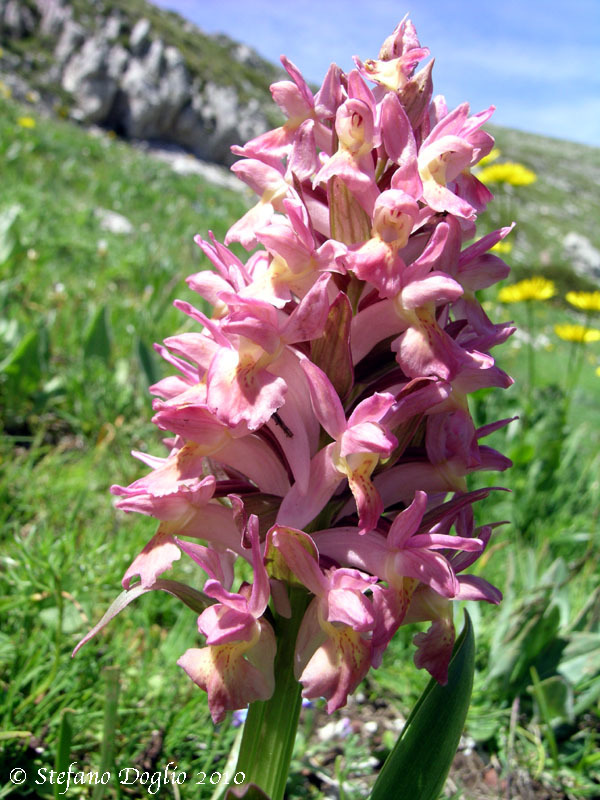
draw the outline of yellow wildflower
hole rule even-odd
[[[572,305],[582,310],[589,311],[600,311],[600,291],[588,292],[579,291],[581,292],[570,291],[566,295],[566,300]]]
[[[12,95],[12,92],[9,86],[8,86],[2,81],[0,81],[0,96],[4,98],[5,99],[10,99]]]
[[[505,162],[500,164],[495,164],[483,168],[477,175],[478,179],[484,183],[506,183],[515,186],[521,186],[528,185],[536,181],[537,174],[522,164],[514,162]]]
[[[491,249],[491,251],[503,254],[508,254],[512,251],[513,247],[512,242],[508,241],[498,241]]]
[[[499,290],[498,298],[500,302],[507,303],[512,303],[533,300],[545,300],[553,297],[556,293],[556,288],[554,282],[540,276],[536,276],[505,287]]]
[[[32,129],[36,127],[36,122],[34,118],[29,116],[22,116],[17,119],[17,124],[21,127],[29,129]]]
[[[587,343],[600,341],[600,330],[583,326],[578,324],[565,323],[555,325],[554,330],[557,336],[565,341]]]
[[[595,371],[595,373],[599,378],[600,376],[600,366],[598,366]]]
[[[488,155],[484,156],[478,163],[478,166],[481,167],[486,166],[497,159],[501,155],[501,151],[497,148],[492,148]]]

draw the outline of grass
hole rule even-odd
[[[147,384],[166,373],[151,344],[191,324],[171,306],[175,296],[192,300],[183,278],[206,266],[192,236],[212,229],[219,239],[245,207],[246,197],[172,172],[169,167],[104,134],[94,135],[0,99],[0,158],[3,180],[0,223],[0,397],[3,410],[0,461],[0,610],[4,617],[0,639],[0,798],[12,791],[7,775],[15,765],[26,769],[31,777],[13,796],[50,797],[56,787],[32,782],[39,767],[51,768],[67,754],[82,769],[163,769],[170,760],[187,773],[187,782],[168,796],[210,798],[215,786],[193,786],[197,774],[223,768],[237,731],[228,721],[214,729],[202,694],[175,665],[177,657],[196,642],[194,614],[171,598],[151,593],[139,599],[72,660],[71,649],[118,594],[118,579],[150,535],[149,521],[115,513],[108,492],[110,484],[134,481],[144,470],[128,455],[131,448],[159,453],[159,438],[151,423]],[[466,730],[499,777],[517,787],[524,774],[573,798],[598,796],[600,765],[597,755],[600,698],[597,529],[599,426],[597,408],[599,345],[587,345],[579,382],[568,402],[564,380],[574,349],[553,335],[554,322],[578,318],[561,297],[576,279],[561,258],[561,239],[570,229],[586,234],[598,247],[597,234],[585,228],[585,208],[600,152],[585,148],[516,134],[498,132],[503,153],[536,169],[540,182],[510,195],[501,189],[498,207],[519,217],[520,229],[511,255],[516,275],[547,272],[545,263],[522,255],[549,248],[561,295],[534,306],[536,373],[526,406],[527,340],[499,348],[500,365],[517,378],[517,389],[480,393],[473,408],[479,423],[519,413],[521,420],[490,437],[490,443],[512,456],[516,466],[498,482],[513,487],[513,494],[493,493],[482,512],[486,519],[513,520],[496,532],[489,559],[477,567],[506,593],[501,608],[470,608],[478,640],[475,692]],[[407,713],[428,679],[412,665],[414,627],[401,628],[382,665],[361,687],[361,701],[333,715],[337,724],[348,716],[354,731],[322,741],[315,735],[325,720],[319,705],[305,711],[290,779],[290,798],[319,798],[329,791],[326,779],[343,785],[345,798],[364,797],[371,775],[394,742],[393,721]],[[501,308],[494,288],[484,299],[492,319],[514,318],[523,330],[528,318],[524,304]],[[133,224],[130,235],[104,231],[97,209],[117,211]],[[104,796],[146,796],[144,786],[117,787],[111,782]],[[116,708],[115,746],[112,758],[103,727]],[[119,698],[107,703],[106,692],[118,678]],[[23,128],[17,120],[25,115],[35,118],[35,128]],[[367,714],[379,728],[371,736],[363,726]],[[474,797],[457,776],[459,796]],[[541,196],[550,211],[540,214]],[[176,568],[193,582],[184,565]]]

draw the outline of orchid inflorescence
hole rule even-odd
[[[432,97],[432,62],[416,71],[430,51],[420,46],[413,24],[405,18],[383,45],[378,60],[359,61],[348,75],[332,64],[315,95],[291,61],[281,58],[290,79],[273,84],[270,91],[287,119],[282,126],[232,150],[241,158],[231,169],[258,194],[258,203],[230,228],[225,241],[195,239],[216,270],[190,275],[187,285],[212,307],[212,316],[182,300],[174,304],[198,324],[198,330],[173,336],[155,348],[178,372],[152,386],[155,425],[171,434],[166,458],[134,453],[153,471],[127,487],[113,486],[118,508],[157,517],[159,530],[127,570],[123,583],[127,591],[85,641],[132,599],[153,588],[170,591],[201,612],[197,624],[206,646],[190,648],[177,662],[206,693],[213,719],[273,694],[277,619],[290,617],[292,590],[307,595],[295,648],[295,674],[306,698],[326,697],[329,713],[341,707],[372,666],[377,667],[395,631],[404,624],[429,620],[430,629],[415,636],[415,663],[444,684],[454,643],[453,600],[501,601],[501,593],[483,578],[464,573],[485,550],[495,524],[475,526],[473,505],[492,489],[468,490],[466,477],[476,470],[504,470],[511,462],[480,441],[509,420],[475,428],[467,396],[481,387],[508,387],[512,382],[488,352],[514,332],[512,325],[491,323],[475,294],[507,276],[508,265],[489,251],[511,231],[507,226],[463,248],[474,237],[476,218],[492,194],[469,170],[492,149],[493,138],[482,129],[494,107],[471,116],[466,102],[449,112],[442,96]],[[184,553],[208,575],[201,591],[161,577]],[[226,246],[234,241],[253,251],[244,263]],[[253,579],[234,588],[240,559]]]

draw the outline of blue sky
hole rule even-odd
[[[223,32],[236,40],[252,45],[261,55],[275,62],[284,52],[311,82],[319,83],[332,60],[348,71],[353,66],[351,56],[376,57],[382,42],[408,10],[422,42],[435,58],[434,91],[445,95],[450,107],[467,100],[474,112],[495,104],[497,110],[492,121],[504,126],[600,146],[600,0],[506,0],[498,3],[485,0],[420,0],[412,6],[390,0],[373,0],[361,4],[348,0],[184,0],[155,0],[157,5],[175,10],[209,33]]]

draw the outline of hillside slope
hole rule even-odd
[[[539,271],[562,282],[573,279],[580,288],[597,288],[600,283],[600,232],[597,221],[600,210],[600,149],[579,144],[498,127],[490,126],[501,154],[498,162],[508,161],[521,163],[534,171],[537,177],[535,182],[526,186],[512,186],[508,184],[489,184],[497,198],[481,221],[488,227],[517,222],[513,237],[514,247],[508,259],[518,275]]]

